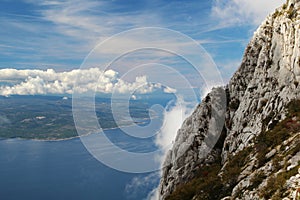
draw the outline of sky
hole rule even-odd
[[[96,88],[98,92],[107,93],[129,93],[136,99],[136,93],[150,93],[160,88],[164,93],[175,93],[183,86],[190,87],[189,93],[193,93],[196,88],[205,82],[203,97],[212,86],[220,84],[220,77],[223,84],[227,82],[239,66],[246,46],[255,31],[267,15],[283,4],[285,0],[60,0],[0,0],[0,95],[7,96],[13,95],[60,94],[72,94],[76,84],[76,92],[83,93]],[[172,110],[165,113],[165,126],[157,140],[157,145],[166,152],[170,142],[174,140],[176,132],[183,120],[188,114],[176,107]],[[189,64],[200,64],[200,71],[206,77],[199,77],[193,68]],[[156,50],[150,49],[128,53],[133,48],[142,47],[156,47]],[[187,64],[183,57],[174,56],[174,52],[184,56],[194,63]],[[108,70],[104,67],[109,61],[113,61]],[[155,190],[151,199],[158,199]],[[154,30],[144,27],[157,27]],[[149,181],[141,180],[144,184]],[[136,182],[132,187],[137,188]],[[195,43],[200,44],[200,49]]]
[[[64,0],[60,1],[42,0],[22,0],[16,1],[0,0],[0,11],[0,95],[48,93],[71,93],[69,86],[72,82],[66,82],[61,76],[65,75],[69,77],[79,69],[86,57],[98,44],[117,34],[134,28],[155,27],[164,28],[178,32],[188,36],[198,43],[204,48],[215,63],[223,78],[226,83],[239,65],[245,48],[255,30],[267,15],[283,4],[284,0],[197,0],[175,0],[171,1],[165,0],[78,0]],[[115,56],[124,45],[130,46],[132,42],[124,40],[117,40],[110,48],[105,49]],[[137,56],[126,61],[126,65],[134,65],[139,58]],[[116,77],[110,77],[113,85],[119,80],[116,74]],[[140,40],[146,41],[151,44],[151,40],[146,37]],[[45,78],[37,77],[37,74],[43,74]],[[143,64],[155,58],[150,57]],[[101,90],[111,92],[108,88]],[[55,86],[57,90],[49,90]],[[28,91],[23,88],[32,87]],[[148,84],[145,79],[142,84]],[[103,74],[102,67],[99,74]],[[146,90],[151,91],[152,86]],[[178,45],[173,40],[174,46]],[[136,77],[132,82],[137,82]],[[160,54],[160,60],[164,56]],[[161,43],[167,42],[162,40]]]

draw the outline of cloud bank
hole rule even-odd
[[[15,95],[25,95],[48,94],[72,94],[74,90],[74,85],[76,81],[76,92],[81,93],[93,92],[108,93],[116,92],[119,93],[150,93],[156,88],[162,87],[158,84],[147,83],[147,76],[140,76],[135,78],[132,82],[124,81],[118,76],[118,72],[112,70],[102,71],[97,68],[91,68],[89,69],[80,69],[67,72],[57,72],[52,69],[45,70],[28,70],[6,69],[0,69],[0,95],[4,96]]]

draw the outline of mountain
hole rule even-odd
[[[160,198],[170,200],[180,200],[191,199],[196,200],[211,199],[215,200],[220,199],[291,199],[300,198],[300,73],[300,0],[290,0],[268,17],[257,30],[245,51],[241,65],[231,79],[228,85],[223,88],[215,88],[198,106],[191,116],[186,119],[178,133],[172,149],[167,155],[159,188]]]

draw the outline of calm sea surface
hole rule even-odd
[[[141,180],[150,174],[132,174],[120,172],[107,167],[92,157],[83,146],[79,138],[61,141],[41,141],[14,139],[6,139],[0,140],[0,200],[18,200],[22,199],[31,200],[63,200],[67,199],[78,200],[121,200],[126,199],[141,200],[146,198],[148,193],[157,185],[158,179],[143,185],[135,185],[134,181]],[[121,146],[126,148],[127,144],[131,148],[134,146],[138,149],[142,148],[150,151],[154,147],[152,141],[147,141],[144,143],[138,142],[138,146],[129,142],[127,138],[119,138],[115,141],[122,141]],[[111,139],[120,134],[120,129],[109,130]]]

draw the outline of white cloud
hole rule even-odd
[[[0,86],[0,95],[6,96],[13,95],[24,95],[47,94],[72,94],[74,90],[74,85],[76,80],[76,92],[83,93],[94,91],[105,93],[110,93],[114,92],[121,93],[131,93],[135,92],[140,93],[148,93],[153,91],[158,85],[154,85],[147,82],[146,76],[141,76],[137,77],[131,82],[125,81],[119,78],[117,72],[112,70],[108,70],[104,72],[97,68],[89,68],[91,69],[78,70],[74,70],[67,72],[57,72],[52,69],[49,69],[45,71],[41,70],[27,70],[5,69],[0,69],[0,82],[9,84]]]
[[[160,21],[154,12],[145,9],[130,11],[126,10],[127,4],[120,4],[114,1],[80,0],[45,1],[41,0],[22,0],[26,3],[32,4],[29,10],[24,10],[25,15],[19,15],[9,9],[7,14],[1,12],[1,27],[6,31],[1,34],[0,45],[1,54],[8,58],[9,61],[2,61],[2,66],[6,67],[10,66],[24,68],[23,62],[27,63],[27,68],[33,68],[38,66],[40,68],[52,68],[53,63],[58,69],[58,65],[62,65],[63,69],[70,69],[78,66],[91,49],[100,42],[115,34],[132,28],[155,25],[160,27]]]
[[[178,91],[175,89],[170,87],[166,87],[162,90],[166,93],[175,93]]]
[[[164,111],[164,118],[163,125],[157,135],[156,140],[156,144],[160,149],[163,153],[157,158],[160,162],[162,167],[163,167],[164,161],[167,154],[170,149],[171,149],[176,137],[178,129],[180,128],[184,120],[189,116],[190,116],[194,108],[189,107],[187,103],[181,98],[179,97],[176,102],[174,106],[169,110]],[[159,193],[158,188],[154,188],[148,195],[147,200],[158,200],[159,198]]]
[[[144,26],[155,21],[158,22],[155,16],[155,13],[145,12],[128,12],[124,11],[114,15],[111,11],[112,6],[116,6],[113,2],[107,1],[85,0],[87,1],[77,0],[69,0],[56,2],[50,1],[31,0],[27,0],[28,2],[42,6],[44,9],[40,9],[39,12],[44,20],[52,22],[56,26],[56,31],[64,35],[72,37],[89,42],[91,46],[96,44],[99,39],[103,40],[110,36],[128,28]]]
[[[147,200],[159,200],[159,192],[157,187],[156,189],[152,190],[148,195]]]
[[[171,142],[174,142],[177,134],[177,132],[184,120],[190,115],[191,111],[192,110],[188,109],[187,105],[184,101],[183,98],[179,98],[176,103],[174,107],[173,107],[169,110],[165,111],[164,116],[164,121],[159,133],[158,134],[156,139],[156,143],[160,149],[162,149],[164,152],[166,154],[171,147]],[[163,155],[162,159],[161,157],[161,162],[163,162],[165,155]]]
[[[156,172],[154,172],[146,176],[137,176],[132,179],[126,186],[125,189],[126,195],[126,199],[135,199],[137,198],[137,194],[141,193],[141,191],[145,191],[145,188],[151,188],[159,182],[160,177],[158,173]],[[148,200],[150,198],[148,197],[144,200]]]
[[[265,1],[257,0],[250,0],[252,1],[246,0],[215,0],[212,9],[212,17],[220,21],[220,25],[224,27],[229,26],[235,26],[241,24],[259,25],[269,13],[273,12],[278,7],[283,4],[286,0],[263,0]]]

